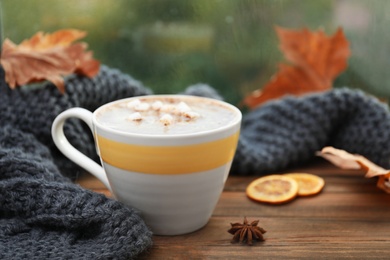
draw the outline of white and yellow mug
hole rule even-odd
[[[228,108],[234,116],[232,120],[215,129],[191,133],[172,135],[156,135],[121,131],[108,127],[97,119],[97,114],[118,102],[130,102],[138,97],[124,99],[112,102],[102,106],[93,113],[82,108],[71,108],[58,115],[52,125],[52,134],[54,142],[61,152],[70,159],[95,176],[107,186],[115,198],[127,205],[139,209],[144,220],[154,233],[158,235],[175,235],[188,233],[196,230],[206,225],[214,210],[222,191],[230,169],[238,141],[241,121],[241,112],[235,107],[225,102],[206,98],[180,95],[149,95],[141,98],[146,99],[170,98],[180,100],[192,99],[198,102],[207,102]],[[101,159],[102,167],[73,147],[68,141],[64,134],[63,128],[65,121],[69,118],[78,118],[87,123],[95,138],[97,152]]]

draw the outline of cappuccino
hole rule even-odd
[[[112,103],[103,107],[97,111],[96,118],[100,124],[109,128],[124,132],[153,135],[179,135],[213,130],[225,126],[231,122],[238,119],[238,115],[228,104],[222,103],[212,99],[207,99],[190,96],[182,96],[178,97],[166,96],[151,97],[145,96],[132,98]]]
[[[178,95],[155,95],[123,99],[104,105],[93,112],[82,108],[71,108],[61,113],[53,122],[52,131],[54,143],[69,158],[95,176],[108,187],[116,199],[139,210],[143,218],[155,235],[179,235],[195,231],[206,225],[217,203],[230,169],[239,138],[241,119],[241,112],[233,106],[222,101],[198,97]],[[92,131],[96,144],[97,152],[101,160],[101,165],[92,160],[79,151],[68,142],[64,133],[64,122],[71,117],[83,120]]]

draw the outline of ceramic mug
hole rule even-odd
[[[232,119],[217,128],[191,133],[167,135],[163,134],[137,133],[130,131],[122,131],[108,126],[97,117],[106,110],[116,105],[126,103],[128,104],[141,97],[136,97],[115,101],[102,106],[92,113],[84,108],[71,108],[61,113],[54,121],[52,127],[52,135],[54,142],[61,152],[71,160],[98,178],[111,192],[116,199],[131,207],[138,209],[146,223],[156,235],[175,235],[188,233],[201,228],[206,224],[211,216],[221,194],[234,156],[238,140],[242,115],[237,108],[225,102],[208,98],[178,95],[151,95],[142,97],[143,100],[169,99],[183,101],[192,101],[211,104],[210,109],[220,106],[228,109],[232,115]],[[97,152],[101,160],[103,167],[80,152],[69,143],[63,131],[64,123],[69,118],[77,118],[82,120],[88,125],[92,132],[95,140]]]

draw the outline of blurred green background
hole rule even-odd
[[[390,48],[390,39],[387,34],[390,17],[387,12],[390,7],[390,1],[383,0],[197,0],[6,0],[1,0],[2,26],[2,37],[18,43],[39,31],[50,32],[60,29],[73,28],[87,31],[88,35],[85,39],[96,58],[106,65],[117,68],[141,81],[156,93],[178,93],[190,84],[205,83],[215,87],[227,101],[236,104],[248,93],[263,86],[277,70],[277,64],[285,60],[279,51],[278,42],[274,29],[276,25],[293,29],[300,29],[304,27],[314,30],[321,28],[329,35],[333,35],[338,27],[343,27],[347,37],[351,44],[352,53],[347,71],[338,77],[334,87],[348,86],[352,88],[359,88],[383,98],[390,97],[389,81],[390,77],[388,52]]]

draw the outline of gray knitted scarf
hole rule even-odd
[[[62,155],[53,144],[50,133],[51,125],[54,119],[60,112],[75,106],[87,108],[92,111],[104,103],[120,98],[151,94],[150,90],[129,76],[117,70],[102,66],[99,74],[92,79],[72,75],[66,79],[66,94],[61,95],[51,83],[42,88],[24,88],[12,90],[4,83],[4,72],[0,77],[0,259],[132,259],[152,246],[152,235],[137,211],[105,196],[82,188],[72,183],[83,171]],[[297,98],[289,97],[268,103],[244,116],[238,148],[230,174],[241,175],[258,175],[280,170],[309,161],[314,157],[315,152],[328,145],[364,155],[383,167],[390,167],[390,114],[386,105],[360,91],[348,89],[336,89],[328,92]],[[79,120],[68,120],[65,126],[65,132],[72,144],[84,153],[98,161],[91,134]],[[211,88],[201,84],[187,88],[184,93],[194,95],[222,98]]]

